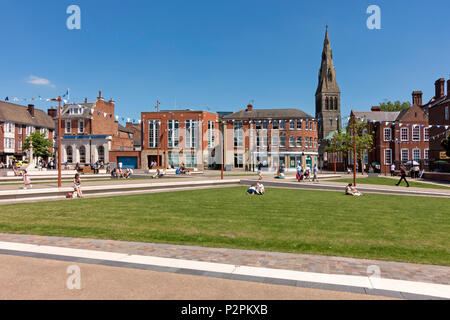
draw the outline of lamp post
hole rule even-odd
[[[356,118],[354,114],[353,115],[353,139],[354,163],[354,185],[356,188],[356,165],[357,161],[356,146]]]
[[[61,130],[62,132],[61,125],[61,96],[60,96],[56,99],[51,99],[51,101],[58,101],[59,103],[58,114],[58,165],[58,188],[61,188],[62,186],[61,175],[62,175],[61,170]]]

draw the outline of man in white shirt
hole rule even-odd
[[[392,164],[391,167],[390,172],[391,170],[391,176],[394,176],[395,174],[395,164]]]

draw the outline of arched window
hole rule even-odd
[[[82,145],[79,149],[80,159],[79,163],[86,163],[86,148],[83,146]]]
[[[326,101],[326,110],[329,110],[329,99],[327,96]]]
[[[98,153],[99,161],[105,161],[105,154],[104,150],[105,151],[103,146],[99,146],[98,149]]]
[[[73,151],[71,146],[68,146],[66,149],[66,153],[67,157],[66,161],[69,163],[73,163]]]
[[[338,110],[338,100],[336,96],[335,98],[334,101],[335,99],[334,104],[334,110]]]

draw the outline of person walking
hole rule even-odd
[[[77,193],[77,197],[79,198],[83,198],[81,187],[81,182],[80,175],[77,173],[76,172],[74,179],[74,191],[78,192]]]
[[[28,175],[27,170],[23,170],[23,175],[22,173],[24,185],[23,189],[32,188],[31,181],[30,177]]]
[[[318,169],[316,163],[313,168],[313,182],[319,182],[317,175],[318,173]]]
[[[396,185],[396,186],[400,186],[399,185],[402,181],[403,179],[406,183],[408,188],[409,186],[409,184],[407,180],[406,179],[406,171],[404,167],[402,166],[400,169],[401,173],[401,177],[397,184]]]
[[[395,170],[396,168],[394,163],[392,163],[390,169],[391,176],[395,176]]]

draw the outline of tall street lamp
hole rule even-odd
[[[60,95],[57,99],[51,99],[51,101],[57,101],[59,102],[58,115],[59,113],[58,120],[58,188],[60,188],[62,187],[61,174],[62,176],[61,169],[61,130],[62,132],[61,125],[61,102],[62,100]]]

